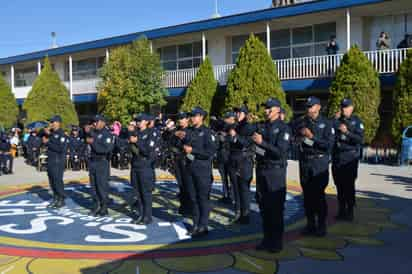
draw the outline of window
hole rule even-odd
[[[100,68],[102,67],[105,61],[105,57],[93,57],[95,58],[91,58],[73,61],[72,65],[73,73],[73,81],[78,80],[93,79],[98,77]],[[66,63],[66,76],[67,74],[66,80],[69,80],[69,65],[70,64]]]
[[[16,69],[15,72],[15,87],[19,87],[32,86],[33,83],[37,76],[37,67],[33,67],[29,68],[21,69]]]
[[[162,66],[166,70],[170,70],[187,69],[199,67],[201,63],[202,57],[202,42],[194,42],[190,43],[160,48],[157,50],[160,56]]]

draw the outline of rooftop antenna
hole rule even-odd
[[[58,47],[57,45],[56,32],[51,32],[52,42],[52,48],[56,48]]]
[[[218,11],[218,0],[215,0],[215,12],[212,16],[212,18],[217,18],[221,17],[221,16]]]

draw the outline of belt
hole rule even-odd
[[[99,156],[95,155],[97,156],[91,156],[91,158],[89,158],[93,161],[106,160],[107,160],[107,156],[106,155],[104,156]]]
[[[325,154],[314,154],[312,155],[306,155],[305,154],[304,159],[319,159],[324,157],[325,156],[327,155]]]
[[[257,166],[258,167],[265,169],[269,169],[278,168],[278,169],[286,167],[285,165],[281,164],[272,163],[266,162],[261,162],[259,163],[258,161]]]

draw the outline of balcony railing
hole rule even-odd
[[[337,55],[314,56],[310,57],[283,59],[274,61],[277,69],[280,80],[308,79],[313,78],[329,78],[334,76],[338,67],[340,66],[344,54],[335,54]],[[373,51],[363,52],[366,56],[378,73],[382,74],[391,73],[395,73],[398,69],[400,65],[406,58],[407,49],[393,49],[389,50]],[[195,76],[198,70],[199,69],[191,69],[170,71],[166,71],[164,80],[166,87],[171,88],[184,87],[188,86]],[[221,85],[225,85],[229,74],[235,66],[233,63],[228,65],[220,65],[214,67],[214,71],[215,77]]]

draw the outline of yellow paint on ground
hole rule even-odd
[[[277,271],[277,262],[273,260],[260,259],[255,257],[250,256],[246,254],[238,252],[232,254],[236,257],[236,262],[233,268],[234,268],[241,271],[245,271],[249,273],[262,274],[269,274],[276,273]]]
[[[221,254],[217,255],[199,256],[180,258],[173,258],[159,259],[155,259],[154,262],[167,269],[177,272],[211,272],[215,271],[222,270],[231,266],[234,264],[234,258],[227,254]]]

